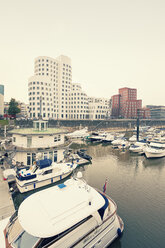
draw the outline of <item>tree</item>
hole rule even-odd
[[[15,101],[15,99],[11,98],[9,105],[8,114],[14,116],[12,117],[16,118],[16,114],[20,113],[21,110],[20,109],[18,106],[18,102]]]

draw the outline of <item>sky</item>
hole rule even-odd
[[[34,75],[34,59],[38,56],[48,56],[54,58],[62,54],[71,58],[72,64],[72,78],[74,83],[80,83],[84,91],[90,96],[109,98],[113,95],[118,93],[118,89],[124,87],[137,88],[138,99],[142,99],[144,106],[148,104],[165,105],[165,10],[165,0],[13,0],[0,0],[0,84],[5,85],[5,101],[9,101],[12,98],[28,103],[28,78]]]

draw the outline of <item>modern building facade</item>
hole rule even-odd
[[[150,111],[151,120],[152,119],[165,119],[165,106],[155,105],[148,105],[146,106]]]
[[[42,56],[35,58],[34,76],[30,77],[28,84],[29,104],[30,118],[39,118],[41,112],[43,119],[75,120],[88,119],[96,117],[96,119],[102,119],[105,114],[100,112],[100,114],[92,115],[89,114],[89,109],[91,109],[91,103],[86,93],[82,89],[80,84],[76,83],[72,83],[72,67],[70,58],[66,56],[62,55],[55,59],[48,57]],[[104,104],[104,100],[101,102]],[[95,101],[93,101],[93,102],[95,106]],[[106,109],[103,107],[104,111]]]
[[[89,119],[92,120],[102,120],[108,118],[109,108],[110,110],[109,101],[108,99],[100,98],[90,97],[88,98],[89,108],[88,106],[89,110]]]
[[[0,85],[0,116],[3,116],[4,114],[4,85]]]
[[[111,116],[112,114],[113,118],[119,118],[120,114],[120,94],[116,94],[118,95],[113,95],[111,99],[112,103],[112,111]]]
[[[144,118],[149,118],[149,110],[145,108],[143,110],[142,107],[142,100],[138,100],[137,97],[137,89],[124,87],[119,89],[119,94],[112,96],[111,101],[112,99],[112,118],[124,118],[128,119],[137,118],[138,116]]]

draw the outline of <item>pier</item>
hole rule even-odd
[[[8,182],[3,180],[3,171],[0,167],[0,220],[4,219],[12,215],[15,211],[15,209],[12,197],[9,191],[9,187]]]

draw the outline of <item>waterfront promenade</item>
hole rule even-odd
[[[15,209],[12,197],[9,191],[9,189],[8,182],[3,180],[3,171],[0,167],[0,220],[4,219],[12,215],[15,211]]]

